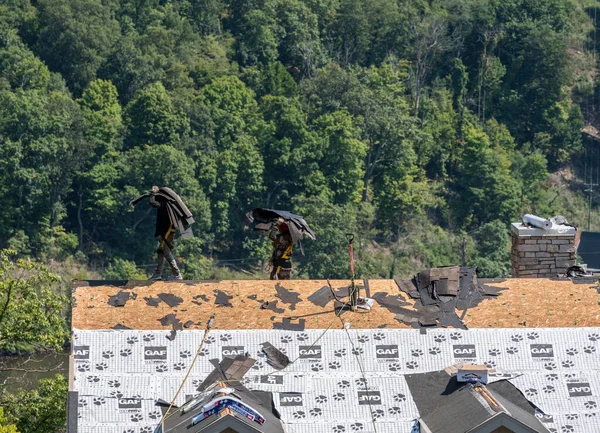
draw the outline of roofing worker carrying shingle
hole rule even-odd
[[[150,206],[157,209],[156,227],[154,236],[159,239],[159,247],[157,250],[157,264],[150,280],[161,280],[165,259],[167,260],[171,269],[172,277],[169,279],[180,280],[183,278],[173,253],[175,232],[179,230],[181,237],[188,238],[193,237],[191,226],[194,222],[193,216],[187,207],[176,193],[169,188],[153,186],[151,192],[141,195],[129,203],[134,206],[145,198],[149,198],[149,202]]]
[[[246,218],[254,226],[254,230],[264,235],[268,235],[272,242],[273,248],[273,252],[267,268],[270,272],[270,279],[275,280],[287,280],[291,278],[292,268],[291,258],[293,246],[298,241],[302,252],[302,246],[301,241],[304,235],[314,240],[315,236],[303,217],[284,211],[257,208],[246,214]]]

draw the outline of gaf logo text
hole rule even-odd
[[[301,360],[302,359],[321,359],[322,354],[320,345],[316,345],[312,346],[299,346],[299,351]]]
[[[280,396],[280,405],[283,406],[302,406],[303,404],[303,398],[301,393],[281,393]]]
[[[235,357],[239,355],[243,355],[245,354],[245,350],[244,346],[224,346],[222,349],[222,356],[227,357]]]
[[[261,384],[265,384],[282,385],[283,383],[283,376],[279,375],[265,375],[260,377],[260,382]]]
[[[89,359],[90,354],[89,347],[90,346],[73,346],[73,355],[74,359]]]
[[[531,349],[531,356],[535,358],[535,357],[544,358],[554,358],[553,347],[551,344],[532,344],[530,345]]]
[[[167,350],[166,346],[159,346],[149,347],[150,346],[144,348],[144,360],[167,360]]]
[[[380,391],[358,391],[358,405],[377,405],[381,404],[381,400]]]
[[[379,359],[387,359],[392,358],[397,359],[398,357],[398,346],[396,345],[377,345],[376,348],[376,357]]]
[[[589,383],[583,382],[581,383],[567,383],[568,390],[570,397],[593,396],[592,391]]]
[[[137,398],[122,398],[118,400],[118,405],[119,409],[141,409],[141,399]]]
[[[454,358],[476,358],[476,349],[475,345],[453,345],[453,348]]]

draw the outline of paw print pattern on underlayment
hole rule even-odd
[[[378,341],[381,341],[385,339],[386,337],[385,333],[381,332],[378,332],[374,334],[373,338]]]
[[[117,390],[110,392],[110,396],[113,398],[117,398],[119,399],[123,397],[123,394],[119,391]]]
[[[316,372],[321,371],[323,370],[323,366],[321,362],[313,362],[315,363],[311,363],[310,366],[311,370]]]
[[[165,372],[169,369],[168,368],[166,365],[162,364],[158,365],[157,365],[155,370],[160,373]]]
[[[334,428],[332,429],[333,433],[344,433],[346,430],[344,426],[342,425],[337,425],[332,427]]]
[[[418,363],[415,361],[410,361],[406,362],[406,367],[409,369],[415,369],[419,367]]]
[[[152,433],[154,430],[154,428],[150,426],[145,426],[140,429],[140,433]]]
[[[309,337],[308,334],[304,333],[301,333],[296,336],[297,341],[301,341],[302,342],[307,341]]]
[[[384,411],[380,409],[375,409],[377,410],[373,410],[372,415],[373,413],[373,417],[377,419],[381,418],[385,416],[385,412]]]
[[[571,433],[575,431],[574,427],[571,425],[563,425],[561,429],[561,433]]]
[[[572,356],[576,355],[580,352],[575,348],[570,348],[566,350],[567,355]]]
[[[492,360],[489,360],[484,363],[488,369],[491,369],[496,367],[497,366],[496,362]]]
[[[344,401],[346,397],[345,394],[339,392],[334,394],[333,395],[333,400],[336,401]]]
[[[322,413],[322,409],[318,408],[314,408],[309,411],[309,412],[311,416],[316,417],[322,416],[323,412]]]
[[[352,432],[364,431],[364,426],[362,423],[359,422],[351,424],[350,429],[351,427]]]
[[[488,351],[489,355],[495,357],[500,355],[501,354],[501,350],[496,348],[493,348]]]
[[[296,419],[304,419],[306,417],[306,413],[303,411],[297,411],[293,413],[293,418]]]
[[[100,377],[98,376],[88,376],[87,378],[88,382],[93,383],[99,382],[100,381]]]
[[[557,368],[557,367],[556,363],[552,362],[547,362],[545,363],[544,364],[544,369],[549,370],[553,370]]]
[[[590,345],[583,347],[583,351],[588,354],[591,354],[596,352],[596,348],[594,346]]]
[[[429,352],[430,355],[437,355],[441,353],[441,349],[439,347],[435,346],[436,347],[431,347],[428,352]]]
[[[121,383],[117,380],[110,380],[107,382],[109,387],[113,388],[117,388],[121,386]]]
[[[419,357],[423,356],[423,351],[420,349],[412,349],[411,351],[411,355],[414,357]]]
[[[137,336],[131,336],[126,339],[127,344],[133,344],[138,342],[139,340]]]
[[[591,341],[599,341],[600,339],[600,333],[590,333],[592,334],[588,334],[588,339]]]
[[[102,363],[97,363],[95,366],[96,369],[102,371],[107,369],[108,368],[108,364],[105,362],[100,362]]]
[[[445,342],[446,340],[446,339],[445,335],[441,334],[434,337],[434,341],[438,343]]]
[[[120,353],[120,356],[127,357],[131,355],[132,353],[132,349],[130,348],[123,348],[125,349],[121,349],[119,353]]]
[[[90,367],[88,363],[78,364],[77,370],[80,372],[85,372],[90,371]]]
[[[135,413],[130,416],[130,420],[133,422],[138,422],[142,420],[143,418],[143,416],[142,415],[138,413]]]
[[[511,340],[514,342],[519,342],[523,340],[523,336],[519,334],[515,334],[511,336]]]
[[[370,340],[368,335],[359,335],[357,339],[358,342],[361,343],[366,343]]]
[[[519,351],[518,347],[514,346],[513,346],[506,348],[506,353],[510,354],[511,355],[517,354]]]
[[[258,370],[264,367],[264,362],[259,360],[252,366],[252,369],[257,370]]]
[[[341,363],[338,361],[332,361],[334,362],[330,362],[328,366],[329,366],[330,369],[337,369],[341,368]]]
[[[554,381],[558,380],[558,374],[548,374],[545,376],[546,380],[550,381]]]
[[[406,396],[403,394],[396,394],[393,396],[393,400],[398,403],[406,401]]]
[[[315,402],[318,404],[326,403],[328,400],[327,396],[323,395],[320,395],[315,397]]]
[[[579,418],[579,415],[575,413],[571,413],[573,414],[566,414],[566,418],[569,420],[574,420]]]
[[[574,366],[575,365],[573,361],[569,360],[565,360],[567,361],[562,361],[561,364],[564,368],[570,368]]]
[[[81,407],[86,407],[88,404],[87,400],[85,399],[80,398],[78,402],[78,406]]]
[[[107,350],[102,352],[102,357],[106,359],[109,359],[114,357],[114,352],[110,350]]]
[[[453,340],[458,340],[463,338],[463,335],[459,332],[454,332],[450,333],[450,338]]]
[[[345,348],[343,348],[334,351],[334,356],[337,357],[342,357],[346,356],[347,353]]]
[[[531,388],[529,388],[525,390],[525,394],[529,397],[532,397],[537,395],[538,393],[537,389]]]
[[[181,350],[179,356],[180,354],[180,358],[184,358],[184,359],[192,357],[191,356],[191,351],[189,350]]]
[[[356,347],[352,349],[352,354],[356,356],[364,354],[364,349],[361,347]]]
[[[209,353],[209,349],[205,347],[204,347],[200,350],[199,355],[200,356],[207,356]]]
[[[220,335],[220,340],[224,342],[227,342],[231,340],[232,339],[232,335],[228,333],[227,333]]]
[[[186,368],[186,364],[183,362],[178,362],[173,365],[174,370],[179,371],[184,370]]]
[[[345,389],[350,387],[350,382],[345,380],[343,380],[337,383],[337,384],[341,389]]]
[[[150,342],[154,340],[155,340],[155,336],[152,334],[144,334],[143,336],[143,340],[146,342]]]
[[[154,411],[149,413],[148,416],[149,418],[154,420],[160,418],[161,416],[161,412],[157,410]]]
[[[213,344],[216,340],[215,336],[214,335],[210,335],[208,336],[207,336],[205,340],[204,340],[206,344]]]
[[[391,407],[387,410],[389,411],[390,415],[397,416],[395,415],[400,415],[402,411],[400,407],[394,406],[395,407]]]
[[[365,387],[367,384],[367,382],[365,378],[359,378],[355,380],[355,385],[358,387]]]
[[[285,344],[289,343],[293,341],[293,339],[291,335],[285,335],[280,338],[281,343]]]
[[[589,410],[592,410],[597,408],[597,403],[594,401],[588,401],[584,403],[584,407]]]
[[[527,338],[531,340],[535,340],[539,338],[539,333],[534,331],[532,332],[528,332],[527,334]]]
[[[547,385],[542,388],[542,389],[545,394],[550,394],[556,392],[556,390],[554,386],[550,385]]]
[[[394,372],[402,370],[402,367],[400,363],[398,362],[393,362],[388,364],[388,370]]]

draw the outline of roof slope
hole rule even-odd
[[[410,433],[417,419],[427,410],[419,411],[415,402],[420,398],[434,397],[432,391],[425,386],[422,397],[409,389],[410,375],[441,370],[460,361],[489,364],[499,371],[490,375],[491,381],[508,379],[539,409],[536,413],[544,425],[561,433],[600,433],[600,328],[556,329],[432,329],[427,331],[394,329],[368,330],[351,328],[347,330],[326,329],[298,331],[272,330],[211,330],[176,402],[179,406],[196,394],[215,367],[208,360],[247,353],[257,361],[244,376],[244,385],[253,392],[262,391],[271,392],[286,433],[351,433],[355,432]],[[151,433],[161,418],[155,402],[159,398],[170,402],[181,384],[204,336],[204,331],[181,331],[171,340],[169,331],[76,330],[73,334],[73,364],[74,390],[79,392],[79,433]],[[262,351],[262,344],[267,340],[287,355],[292,362],[280,372],[270,367]],[[490,384],[490,388],[527,412],[527,404],[504,391],[501,384]]]
[[[189,329],[203,329],[212,314],[216,315],[215,326],[220,329],[285,329],[290,330],[340,328],[342,323],[334,314],[335,303],[325,280],[262,281],[254,280],[205,282],[153,282],[141,281],[119,282],[75,282],[73,292],[72,325],[73,329],[170,329],[184,325]],[[494,286],[506,288],[498,297],[484,300],[466,311],[464,322],[470,328],[565,327],[600,326],[600,294],[588,283],[584,284],[546,279],[508,279],[500,282],[493,282]],[[355,313],[348,311],[343,313],[344,320],[351,322],[353,327],[365,329],[390,328],[410,328],[393,317],[400,311],[413,308],[414,300],[400,290],[394,280],[368,280],[365,288],[361,289],[361,296],[367,295],[376,301],[370,314],[360,310]],[[342,297],[348,293],[349,281],[338,280],[331,282],[337,294]]]

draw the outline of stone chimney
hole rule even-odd
[[[511,257],[513,277],[534,278],[539,278],[555,277],[560,274],[564,274],[569,267],[576,264],[576,248],[575,239],[577,230],[571,226],[556,225],[548,229],[543,229],[524,225],[520,223],[511,223],[512,244]]]

